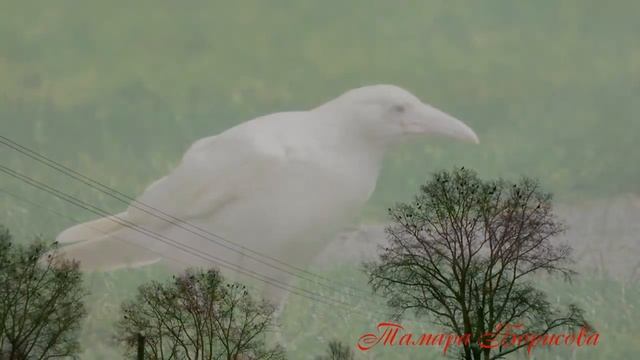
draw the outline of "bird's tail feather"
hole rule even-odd
[[[82,271],[109,271],[124,268],[134,268],[152,264],[161,260],[161,256],[145,248],[126,240],[120,236],[127,228],[120,223],[128,215],[124,212],[119,214],[106,217],[76,225],[62,232],[57,238],[58,243],[64,245],[57,251],[63,258],[79,260]]]
[[[163,259],[160,256],[152,252],[147,249],[110,235],[107,235],[100,238],[84,241],[61,247],[57,252],[65,258],[79,260],[82,271],[111,271],[123,268],[135,268],[153,264]]]
[[[73,226],[65,230],[57,236],[57,242],[61,244],[69,244],[83,241],[94,240],[116,231],[122,228],[121,222],[126,216],[127,212],[123,212],[116,215],[105,217]]]

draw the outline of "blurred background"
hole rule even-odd
[[[534,353],[538,359],[572,359],[633,358],[640,350],[640,173],[637,139],[640,129],[640,46],[638,42],[640,3],[629,0],[577,0],[516,2],[507,0],[463,1],[347,1],[151,1],[0,1],[0,134],[127,194],[135,195],[174,166],[191,143],[264,113],[311,108],[351,88],[376,83],[392,83],[408,89],[423,100],[458,117],[475,129],[482,143],[478,146],[431,139],[402,147],[389,155],[375,195],[353,231],[334,240],[315,267],[327,275],[358,283],[365,278],[346,254],[375,250],[388,206],[410,198],[433,171],[464,165],[486,177],[514,178],[525,175],[539,178],[546,189],[554,193],[559,212],[571,227],[566,236],[574,245],[581,275],[574,284],[544,283],[559,301],[579,301],[603,337],[595,349],[556,349]],[[155,266],[88,276],[90,313],[83,332],[84,359],[117,359],[123,357],[112,339],[111,317],[141,282],[166,276],[166,269]],[[334,336],[351,344],[385,318],[363,319],[291,296],[282,319],[291,359],[313,359]],[[1,174],[0,223],[8,226],[19,240],[38,235],[51,239],[67,226],[96,216]],[[121,211],[125,206],[6,147],[0,146],[0,163],[112,212]],[[366,356],[377,359],[440,358],[435,349],[389,349]]]

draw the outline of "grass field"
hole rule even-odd
[[[432,171],[463,164],[488,177],[514,177],[523,174],[539,178],[560,203],[573,206],[640,193],[640,162],[636,153],[640,121],[640,48],[638,44],[640,1],[548,0],[524,2],[493,0],[470,2],[437,0],[419,1],[203,1],[32,1],[0,0],[0,133],[132,196],[172,168],[190,143],[263,113],[312,107],[352,87],[375,83],[393,83],[407,88],[426,101],[457,116],[476,129],[482,144],[475,146],[434,139],[404,146],[389,156],[372,200],[361,221],[380,222],[390,204],[408,198]],[[550,284],[557,297],[578,297],[607,332],[598,351],[538,353],[536,359],[632,359],[638,352],[640,304],[639,283],[601,275],[585,275],[572,287]],[[166,276],[166,270],[154,268],[89,276],[91,312],[84,335],[85,359],[121,358],[109,344],[111,315],[141,281]],[[0,174],[0,188],[76,219],[65,219],[0,193],[0,220],[22,240],[37,234],[52,237],[73,223],[94,218],[91,214]],[[293,298],[285,313],[285,335],[289,334],[291,359],[305,359],[319,351],[332,335],[351,340],[372,327],[375,319],[358,319]],[[4,147],[0,147],[0,163],[108,210],[119,211],[125,206]],[[361,274],[353,267],[341,267],[326,274],[355,282]],[[395,350],[374,357],[384,359],[424,358],[424,353],[400,354]]]

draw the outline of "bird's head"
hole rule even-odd
[[[326,104],[335,109],[348,114],[348,121],[353,121],[357,123],[359,129],[372,138],[387,142],[398,142],[416,135],[426,135],[443,136],[474,143],[479,143],[478,137],[472,129],[461,121],[421,101],[411,93],[399,87],[391,85],[374,85],[354,89],[347,92],[336,99]]]

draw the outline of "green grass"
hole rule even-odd
[[[268,112],[312,107],[350,88],[370,83],[394,83],[407,88],[423,99],[459,117],[476,129],[482,141],[479,147],[434,139],[404,146],[389,156],[373,199],[363,215],[368,220],[380,220],[389,204],[408,198],[432,171],[457,165],[472,167],[485,177],[535,176],[564,203],[611,197],[630,192],[640,192],[640,164],[636,157],[640,86],[639,3],[631,1],[568,0],[459,2],[440,0],[395,2],[389,1],[188,1],[8,1],[0,2],[0,133],[128,194],[137,195],[145,186],[172,168],[190,142]],[[114,308],[142,281],[164,275],[161,269],[91,276],[93,308],[85,341],[95,360],[116,354],[103,343]],[[578,358],[631,358],[634,344],[625,334],[639,333],[627,320],[638,317],[638,295],[621,295],[619,289],[588,301],[598,318],[610,326],[601,349]],[[304,358],[302,350],[335,333],[347,338],[372,327],[371,321],[361,322],[317,308],[319,318],[309,318],[308,305],[298,301],[287,308],[287,334],[295,334],[293,359]],[[17,238],[28,238],[37,233],[52,237],[73,222],[0,194],[0,221],[10,227]],[[110,211],[120,211],[124,205],[87,188],[3,147],[0,151],[0,162]],[[0,174],[0,187],[82,221],[94,216]],[[623,286],[614,280],[585,280],[579,283],[587,294]],[[558,286],[558,293],[574,292]]]

